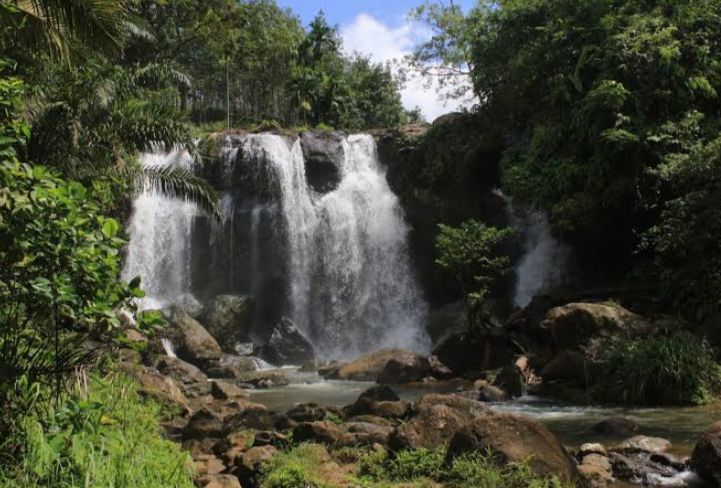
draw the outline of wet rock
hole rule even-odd
[[[315,355],[314,349],[312,345],[290,319],[284,317],[274,327],[268,342],[261,350],[261,356],[267,361],[275,365],[281,366],[288,365],[300,365],[309,361],[314,361]]]
[[[256,372],[246,372],[241,374],[236,378],[237,382],[251,385],[257,388],[269,388],[273,387],[286,386],[290,383],[285,373],[281,371],[258,371]]]
[[[592,428],[593,433],[604,436],[622,438],[634,435],[638,431],[639,427],[637,423],[626,417],[612,417],[603,420],[594,425]]]
[[[234,466],[235,461],[239,455],[246,451],[253,446],[255,434],[251,431],[240,431],[229,434],[219,441],[214,444],[211,451],[218,457],[229,467]]]
[[[187,385],[195,383],[202,383],[207,382],[207,377],[199,368],[178,358],[167,356],[163,356],[158,361],[156,367],[161,373],[174,379],[182,384]]]
[[[195,413],[189,420],[188,424],[183,431],[183,438],[187,440],[192,439],[200,440],[201,439],[221,439],[226,434],[226,430],[223,421],[218,415],[211,411],[204,408]]]
[[[667,451],[671,448],[671,442],[663,438],[651,437],[641,435],[637,435],[622,442],[612,449],[612,451],[624,453],[633,453],[637,452],[654,453],[663,453]]]
[[[222,474],[218,474],[214,475],[206,475],[201,477],[196,480],[197,485],[201,488],[241,488],[238,478],[232,475]]]
[[[556,476],[569,482],[577,480],[579,475],[574,461],[557,438],[544,426],[528,417],[505,414],[493,414],[489,413],[472,420],[462,427],[452,438],[448,447],[447,456],[449,460],[465,452],[490,450],[503,462],[522,462],[527,461],[531,469],[537,474],[545,476]]]
[[[310,186],[319,193],[324,193],[334,190],[340,182],[341,178],[340,169],[343,163],[344,151],[342,143],[343,139],[342,135],[336,132],[306,131],[301,134],[300,139],[305,162],[306,178]]]
[[[211,300],[204,308],[200,320],[205,326],[207,330],[219,343],[226,352],[233,352],[236,344],[247,342],[247,335],[252,324],[255,306],[255,301],[253,297],[236,295],[220,295]]]
[[[544,366],[540,373],[544,381],[563,381],[582,388],[594,383],[590,373],[593,368],[589,368],[587,359],[585,355],[579,351],[565,350],[555,355],[553,359]]]
[[[390,402],[400,401],[400,398],[394,390],[390,387],[386,385],[376,385],[362,392],[358,399],[368,399],[376,401],[392,401]]]
[[[371,415],[359,415],[351,417],[346,421],[349,423],[354,422],[359,423],[368,423],[381,426],[387,427],[391,427],[395,424],[390,420],[382,417]]]
[[[303,422],[309,422],[325,420],[329,410],[327,408],[315,403],[307,403],[305,404],[300,404],[295,406],[286,412],[286,417],[296,423]]]
[[[429,374],[433,378],[437,380],[445,380],[453,378],[455,376],[453,372],[449,367],[442,363],[440,359],[436,356],[430,356],[428,359],[430,370]]]
[[[211,393],[214,398],[223,400],[248,397],[249,395],[246,391],[241,389],[233,384],[222,380],[213,380],[211,383]]]
[[[427,394],[421,397],[415,405],[415,414],[411,419],[394,430],[389,439],[389,447],[395,451],[409,449],[424,448],[433,449],[448,443],[458,431],[467,425],[471,420],[493,414],[483,403],[456,395]]]
[[[590,488],[604,488],[614,481],[612,465],[609,459],[604,455],[593,453],[584,456],[581,463],[577,468],[581,476],[587,483]]]
[[[419,357],[417,354],[407,351],[398,349],[386,349],[364,356],[344,365],[338,369],[330,372],[329,379],[334,379],[360,381],[376,381],[389,361],[394,360],[412,363]]]
[[[509,399],[508,393],[502,389],[496,386],[490,384],[484,380],[477,380],[474,385],[477,394],[475,399],[485,402],[503,402]]]
[[[406,354],[400,357],[388,360],[377,378],[377,382],[383,384],[401,384],[420,381],[431,374],[432,370],[428,359],[419,355]]]
[[[496,377],[493,382],[493,385],[501,389],[511,397],[516,398],[526,396],[528,387],[523,372],[516,364],[512,364],[503,368]]]
[[[391,426],[384,426],[373,423],[361,422],[347,422],[341,427],[348,433],[353,435],[355,445],[361,444],[366,445],[380,444],[381,445],[387,445],[391,433],[393,429]]]
[[[549,331],[556,346],[560,349],[577,349],[583,346],[588,346],[591,340],[614,336],[622,332],[640,331],[649,327],[648,322],[642,317],[631,312],[617,304],[609,303],[572,303],[549,310],[540,326]]]
[[[589,454],[598,454],[603,456],[607,456],[607,451],[603,445],[596,443],[586,443],[581,446],[579,451],[582,457]]]
[[[178,356],[183,359],[198,366],[203,367],[209,364],[210,362],[220,360],[222,353],[221,347],[212,335],[198,322],[187,315],[183,314],[176,317],[173,324],[176,336],[174,342]]]
[[[211,454],[213,446],[217,440],[210,438],[204,438],[200,439],[187,439],[182,442],[182,449],[188,453],[193,459]]]
[[[717,486],[721,487],[721,421],[714,424],[702,434],[695,447],[691,459],[691,465],[696,472],[703,478],[709,482],[713,483]]]
[[[251,342],[244,343],[239,343],[234,346],[234,352],[239,356],[251,356],[255,354],[256,348],[255,344]]]
[[[262,431],[264,432],[259,432],[255,435],[253,443],[253,447],[258,447],[263,446],[270,445],[276,448],[281,449],[287,447],[290,443],[290,439],[285,435],[281,433],[273,431]]]
[[[171,306],[170,311],[171,317],[176,317],[180,315],[186,315],[196,320],[202,315],[203,309],[202,303],[189,293],[185,293],[176,298]]]
[[[370,415],[390,419],[401,419],[406,417],[410,411],[410,406],[407,402],[399,401],[375,401],[369,398],[361,397],[351,407],[348,412],[349,416],[366,415]]]

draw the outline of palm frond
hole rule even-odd
[[[217,220],[222,220],[222,214],[218,204],[218,198],[214,189],[204,180],[185,168],[178,166],[172,165],[170,166],[129,166],[117,171],[128,177],[132,178],[134,188],[136,192],[151,189],[170,198],[176,198],[188,201],[193,203]]]

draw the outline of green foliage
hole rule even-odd
[[[381,452],[370,453],[360,462],[359,479],[363,487],[373,487],[396,486],[387,482],[414,482],[415,486],[433,486],[434,482],[453,488],[494,488],[498,487],[511,488],[560,488],[565,486],[555,478],[546,478],[535,475],[526,463],[512,463],[500,466],[491,453],[471,453],[457,457],[451,462],[447,463],[442,450],[417,449],[419,450],[401,451],[394,456],[388,456]]]
[[[501,230],[474,220],[469,220],[456,227],[441,224],[436,238],[437,264],[453,276],[465,298],[468,322],[474,330],[478,330],[487,318],[484,302],[493,285],[506,271],[510,263],[509,257],[500,254],[500,246],[512,236],[512,230],[508,229]]]
[[[160,407],[153,403],[141,401],[135,383],[122,376],[103,378],[80,378],[72,393],[65,395],[57,406],[50,407],[40,415],[30,414],[20,416],[15,420],[22,427],[15,437],[4,440],[4,446],[16,449],[15,456],[0,463],[0,486],[7,487],[23,486],[28,488],[45,486],[60,487],[85,487],[89,486],[155,488],[162,486],[182,488],[194,486],[189,469],[190,461],[177,445],[163,438],[160,429]]]
[[[614,398],[624,403],[654,405],[699,405],[707,403],[721,390],[721,367],[714,359],[713,352],[707,342],[685,331],[677,331],[643,338],[619,338],[606,350],[603,358],[605,362],[604,381],[601,390],[604,398]]]
[[[281,453],[273,458],[265,469],[262,483],[259,485],[263,488],[324,488],[329,486],[323,478],[321,466],[330,460],[328,454],[323,446],[312,444],[303,444],[290,451]]]

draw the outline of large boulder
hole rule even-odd
[[[639,431],[639,426],[636,422],[629,418],[620,416],[615,416],[600,421],[592,426],[592,432],[602,436],[618,438],[627,438],[632,436]]]
[[[420,398],[415,406],[415,416],[409,421],[396,428],[391,435],[389,441],[389,447],[395,451],[422,448],[433,449],[448,443],[458,431],[466,426],[474,419],[493,414],[482,402],[455,395],[427,394]]]
[[[315,357],[314,349],[312,345],[290,319],[284,317],[274,327],[269,340],[267,344],[262,348],[261,355],[266,361],[279,366],[288,365],[301,365],[307,362],[314,361]]]
[[[572,303],[549,310],[541,324],[541,328],[548,330],[556,347],[560,349],[575,349],[592,346],[594,341],[611,337],[624,332],[639,332],[648,328],[649,324],[644,318],[614,303]]]
[[[574,461],[557,438],[543,425],[527,417],[516,415],[494,413],[481,416],[471,420],[453,436],[448,447],[447,456],[451,459],[466,452],[475,451],[485,452],[489,450],[502,462],[528,462],[529,466],[536,474],[544,476],[556,476],[563,480],[570,482],[578,479],[578,472]]]
[[[389,361],[393,360],[403,362],[409,364],[414,364],[420,356],[409,351],[397,349],[387,349],[363,356],[330,372],[329,378],[333,379],[363,381],[376,381],[384,370]]]
[[[139,394],[152,398],[163,403],[174,405],[180,407],[186,411],[190,410],[188,400],[175,380],[162,374],[154,368],[144,367],[139,367],[131,371],[130,375],[134,377],[139,384]]]
[[[337,132],[307,131],[300,134],[300,140],[305,162],[306,178],[310,186],[319,193],[324,193],[334,190],[341,181],[341,169],[345,155],[343,144],[343,135]]]
[[[206,304],[201,317],[201,321],[211,335],[217,339],[223,350],[233,353],[236,344],[247,342],[249,332],[252,325],[255,307],[255,300],[252,296],[230,295],[219,295]]]
[[[207,382],[207,377],[199,368],[176,357],[168,356],[162,356],[157,362],[156,367],[161,373],[174,379],[184,385]]]
[[[377,378],[377,382],[383,384],[400,384],[420,381],[431,374],[432,371],[429,360],[424,356],[407,354],[397,358],[393,358],[388,361]]]
[[[213,361],[221,360],[222,350],[218,343],[201,324],[186,314],[181,314],[176,316],[174,323],[176,330],[176,337],[175,344],[177,353],[179,357],[189,362],[201,367],[205,367]]]
[[[714,424],[702,434],[694,449],[691,459],[691,465],[696,472],[706,480],[718,487],[721,487],[721,421]]]

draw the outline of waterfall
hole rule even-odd
[[[517,219],[517,227],[524,229],[525,238],[524,245],[524,253],[516,268],[517,279],[514,300],[516,306],[523,307],[529,304],[534,296],[555,286],[562,284],[565,278],[569,257],[569,248],[554,237],[546,214],[538,211],[531,211]]]
[[[344,156],[340,170],[341,180],[336,189],[322,195],[314,192],[306,180],[305,163],[300,141],[289,143],[280,136],[265,134],[248,137],[243,147],[250,160],[264,160],[273,166],[278,182],[282,219],[285,230],[289,280],[290,317],[310,338],[322,357],[346,358],[383,347],[399,347],[422,350],[427,348],[424,326],[426,306],[412,272],[408,256],[407,239],[408,230],[397,198],[390,189],[378,161],[373,137],[364,135],[351,136],[343,141]]]
[[[392,193],[378,159],[374,139],[366,134],[339,138],[338,185],[324,193],[318,193],[308,181],[301,139],[271,134],[234,135],[221,150],[218,171],[222,207],[226,217],[222,223],[212,223],[190,203],[163,197],[148,189],[136,199],[129,228],[130,242],[123,275],[126,280],[140,274],[148,297],[141,306],[161,308],[190,293],[204,300],[220,294],[253,294],[258,301],[249,340],[264,341],[281,315],[289,316],[314,345],[320,358],[343,359],[389,346],[426,352],[429,345],[425,331],[426,305],[411,267],[407,242],[408,230],[398,198]],[[143,155],[143,164],[181,164],[189,167],[192,162],[187,152],[164,155]]]
[[[135,200],[128,232],[130,238],[122,278],[128,281],[139,275],[142,279],[142,287],[148,296],[140,302],[140,309],[161,308],[186,293],[190,292],[190,246],[193,223],[197,210],[194,204],[182,200],[166,198],[147,185],[143,192]],[[143,154],[140,159],[143,166],[166,167],[175,164],[189,169],[194,161],[187,151],[174,151],[167,154]]]

